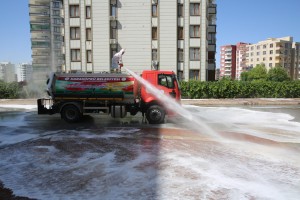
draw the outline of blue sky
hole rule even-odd
[[[259,41],[264,40],[270,37],[276,37],[293,36],[295,41],[300,42],[300,0],[217,0],[217,53],[216,62],[219,67],[219,47],[228,44],[235,44],[238,42],[246,42],[255,43]],[[10,61],[15,64],[22,62],[26,62],[31,61],[30,33],[28,0],[5,0],[1,2],[0,23],[0,61]]]

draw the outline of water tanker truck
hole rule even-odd
[[[38,108],[38,114],[54,114],[59,113],[64,120],[68,122],[79,122],[84,114],[105,113],[110,115],[114,118],[124,118],[128,114],[135,115],[139,112],[146,116],[147,121],[151,124],[159,124],[164,122],[165,116],[168,112],[160,101],[131,75],[123,73],[94,73],[90,74],[80,73],[51,73],[47,82],[47,92],[50,98],[42,98],[37,100]],[[179,86],[176,76],[173,71],[166,71],[148,70],[142,72],[141,77],[149,82],[156,87],[159,91],[172,97],[179,101],[181,97]]]

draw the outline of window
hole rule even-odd
[[[252,46],[251,49],[252,50],[255,48]]]
[[[284,53],[286,55],[288,55],[288,50],[285,50]]]
[[[199,38],[200,36],[200,25],[191,25],[190,28],[190,37],[193,38]]]
[[[269,67],[272,67],[272,63],[269,63]]]
[[[80,28],[78,27],[71,27],[70,30],[70,38],[73,39],[80,39]]]
[[[158,77],[158,84],[165,87],[170,88],[174,88],[174,80],[172,75],[159,74]]]
[[[117,39],[117,31],[116,27],[111,27],[110,29],[110,33],[111,35],[110,34],[110,39]]]
[[[152,49],[152,59],[153,61],[157,61],[157,49]]]
[[[183,13],[183,4],[178,4],[178,17],[183,17],[184,16]]]
[[[264,61],[267,59],[264,57],[263,60]]]
[[[270,54],[273,54],[273,50],[270,50]]]
[[[200,72],[199,70],[190,70],[189,73],[189,79],[192,80],[199,80],[200,75],[199,71]]]
[[[92,35],[91,28],[87,28],[86,31],[86,39],[87,41],[91,41],[92,39]]]
[[[184,60],[184,53],[183,49],[178,49],[178,60],[179,62],[183,62]]]
[[[178,27],[178,40],[183,40],[184,39],[183,28],[184,27]]]
[[[260,48],[260,46],[257,46],[257,50],[261,49]]]
[[[53,20],[53,24],[60,25],[61,23],[61,19],[59,18],[54,18]]]
[[[157,4],[153,4],[152,7],[152,17],[157,17]]]
[[[60,27],[54,26],[54,33],[60,33]]]
[[[157,40],[157,27],[152,27],[152,40]]]
[[[77,62],[81,60],[80,57],[80,49],[71,49],[71,61],[73,61]]]
[[[91,50],[87,50],[86,52],[87,56],[86,54],[87,58],[87,63],[91,63],[92,61],[92,51]]]
[[[54,43],[54,48],[57,49],[61,49],[61,43]]]
[[[266,49],[266,45],[263,45],[263,49]]]
[[[86,18],[89,19],[91,18],[91,7],[90,6],[86,6]]]
[[[266,55],[266,51],[263,51],[263,55]]]
[[[57,41],[62,41],[62,36],[60,35],[54,35],[54,39]]]
[[[285,43],[285,48],[289,48],[289,43]]]
[[[270,57],[269,60],[272,60],[272,57]]]
[[[117,17],[116,16],[117,9],[116,5],[111,5],[111,9],[110,12],[111,16]]]
[[[190,6],[190,16],[200,16],[200,3],[191,3]]]
[[[70,17],[79,17],[80,15],[79,9],[79,5],[70,5]]]
[[[259,58],[257,58],[257,61],[259,61]]]
[[[200,48],[190,48],[190,60],[193,61],[199,61],[200,59]]]
[[[53,8],[60,8],[60,6],[59,2],[53,2]]]
[[[183,76],[183,71],[179,71],[178,69],[177,74],[178,80],[180,80],[180,81],[184,79]]]
[[[257,52],[256,56],[257,54],[257,56],[260,55],[260,52]]]
[[[59,16],[60,15],[60,11],[58,10],[53,10],[53,16]]]
[[[270,48],[273,48],[273,44],[270,44]]]

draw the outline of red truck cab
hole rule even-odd
[[[181,97],[181,95],[178,81],[177,80],[175,73],[171,71],[164,71],[144,70],[141,77],[149,82],[159,90],[165,94],[170,96],[174,98],[175,100],[180,101]],[[146,87],[142,87],[141,90],[141,96],[144,102],[147,103],[157,99],[152,93],[147,91]]]

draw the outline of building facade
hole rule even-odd
[[[0,80],[4,81],[5,82],[12,82],[16,81],[15,66],[15,65],[9,62],[1,62],[0,65]]]
[[[32,65],[28,63],[20,63],[22,64],[18,64],[16,69],[17,75],[17,81],[20,82],[30,82],[32,78],[32,74],[33,68],[32,70]]]
[[[61,67],[64,62],[64,58],[61,52],[63,43],[63,38],[61,32],[61,26],[63,22],[61,15],[62,0],[29,0],[30,29],[31,35],[32,61],[33,72],[35,80],[45,81],[45,77],[49,72],[54,71],[61,71]]]
[[[279,66],[284,67],[292,79],[299,79],[299,49],[300,43],[294,42],[292,37],[284,37],[282,38],[268,38],[267,40],[261,41],[255,44],[248,45],[247,47],[248,51],[247,56],[247,66],[252,68],[259,64],[264,64],[268,70],[275,67],[275,66]]]
[[[246,43],[240,42],[236,44],[236,72],[235,79],[237,80],[241,80],[241,73],[247,71],[248,71],[247,60],[247,45],[249,45],[249,43]]]
[[[64,39],[62,50],[65,61],[62,67],[62,71],[67,72],[76,72],[80,71],[88,73],[110,71],[111,61],[113,55],[121,49],[125,49],[123,60],[125,66],[138,73],[144,70],[154,69],[165,70],[171,70],[177,73],[179,78],[185,80],[193,79],[203,81],[215,79],[216,28],[216,4],[214,0],[100,0],[96,1],[88,0],[83,1],[77,0],[62,1],[61,12],[64,23],[61,31]]]
[[[221,50],[220,65],[220,77],[227,77],[233,79],[237,78],[236,77],[237,66],[236,65],[236,60],[237,56],[236,55],[237,49],[236,45],[223,45],[225,46],[221,46]]]

